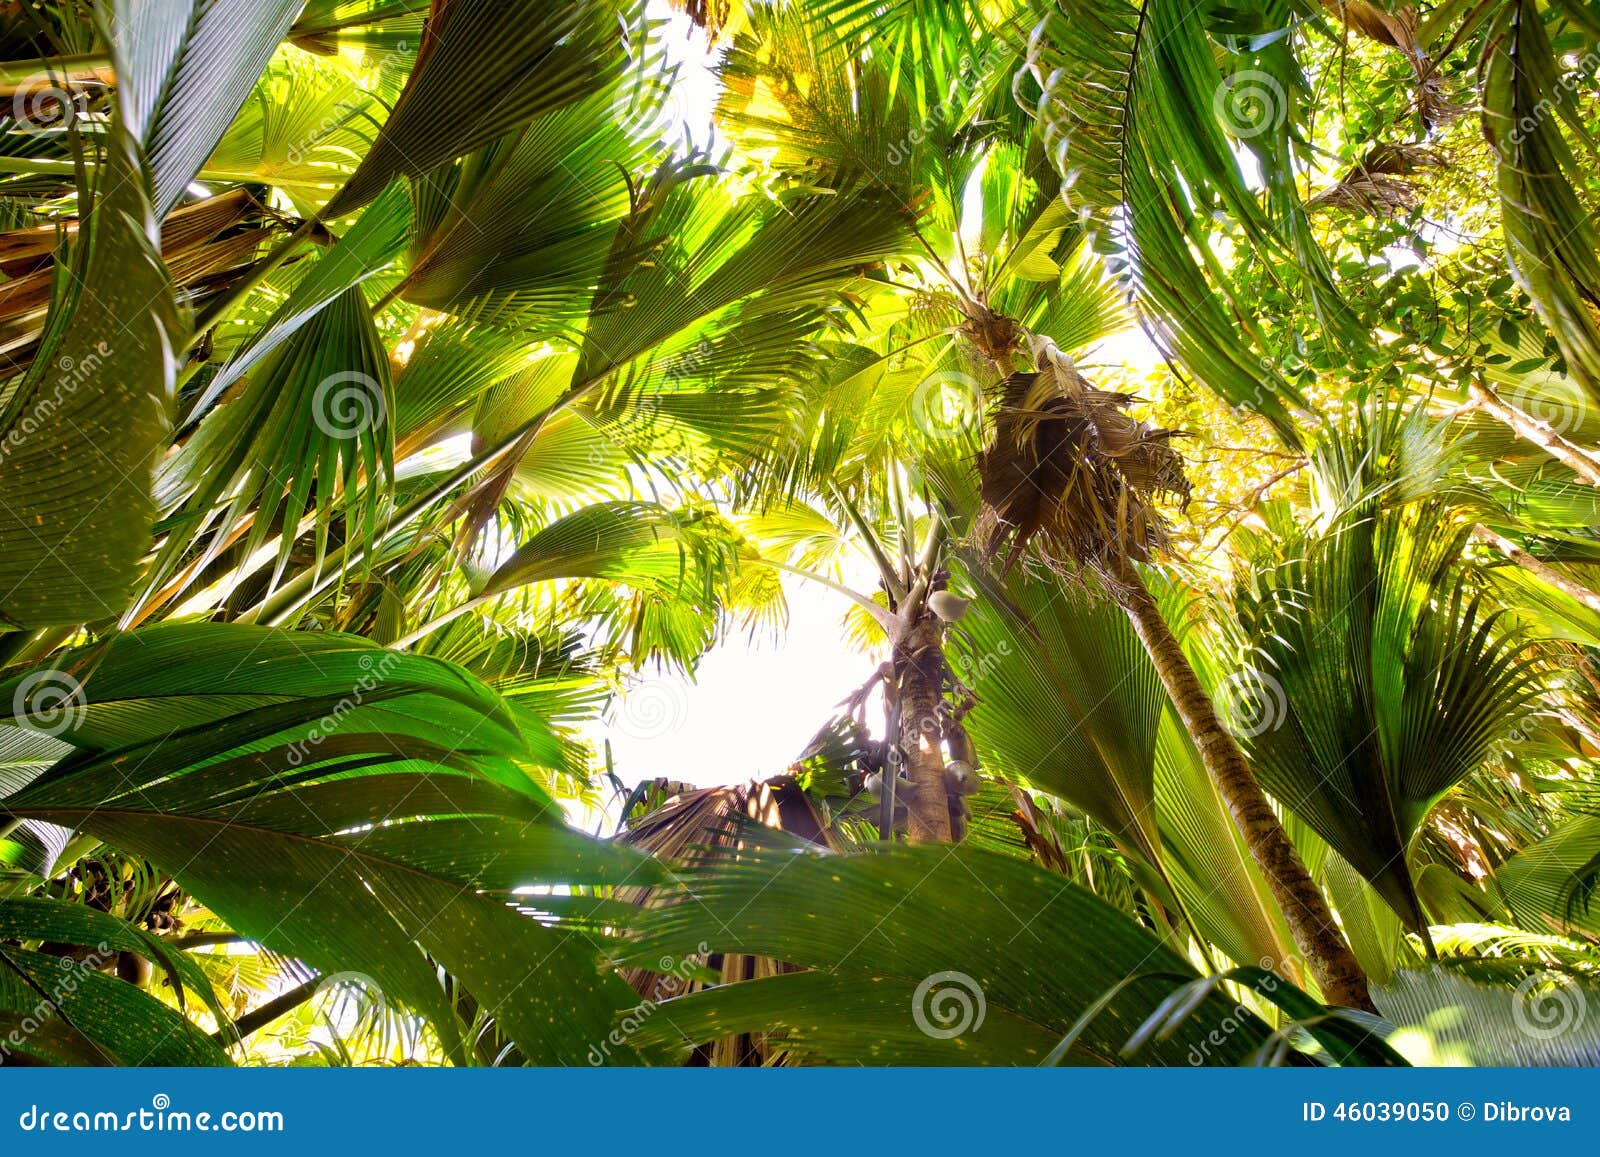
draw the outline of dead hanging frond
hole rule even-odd
[[[1381,144],[1374,147],[1337,183],[1312,198],[1307,204],[1311,209],[1336,208],[1383,217],[1413,212],[1420,203],[1416,185],[1409,177],[1420,170],[1445,167],[1446,159],[1438,152],[1420,145],[1407,144]]]
[[[714,43],[725,29],[733,23],[735,13],[730,0],[673,0],[673,7],[683,11],[694,25],[706,31],[709,40]]]
[[[1116,574],[1127,560],[1143,560],[1166,542],[1165,521],[1152,502],[1165,494],[1186,502],[1192,489],[1184,474],[1182,457],[1170,444],[1177,433],[1133,418],[1127,412],[1136,397],[1095,388],[1047,338],[1033,343],[1037,370],[1012,374],[1003,384],[994,437],[979,459],[984,511],[979,523],[986,550],[993,555],[1009,547],[1005,565],[1009,569],[1030,541],[1039,541],[1049,561]]]
[[[1343,21],[1348,28],[1373,41],[1393,48],[1405,56],[1416,78],[1415,107],[1424,124],[1429,130],[1459,118],[1468,107],[1452,100],[1445,91],[1444,79],[1438,72],[1437,65],[1418,41],[1418,17],[1414,6],[1406,3],[1389,12],[1384,5],[1361,0],[1322,0],[1323,6]]]

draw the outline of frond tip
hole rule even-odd
[[[1191,490],[1180,455],[1170,444],[1179,432],[1150,425],[1127,414],[1135,396],[1095,388],[1048,338],[1035,340],[1036,371],[1014,373],[1004,381],[993,441],[981,454],[984,548],[992,554],[1009,544],[1008,568],[1031,540],[1039,539],[1051,561],[1117,572],[1123,559],[1143,560],[1166,542],[1166,524],[1152,501],[1165,494],[1187,502]]]

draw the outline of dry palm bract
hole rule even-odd
[[[1005,569],[1036,539],[1050,558],[1068,567],[1088,567],[1117,576],[1124,560],[1146,560],[1167,541],[1163,517],[1154,502],[1163,496],[1186,500],[1190,492],[1181,456],[1171,444],[1177,432],[1148,425],[1127,412],[1138,400],[1130,395],[1095,388],[1051,342],[1036,343],[1037,371],[1013,373],[1002,382],[993,438],[979,460],[988,550],[1007,550]]]

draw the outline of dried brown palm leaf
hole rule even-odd
[[[1307,204],[1313,209],[1336,208],[1378,216],[1391,216],[1415,210],[1419,203],[1416,185],[1406,177],[1422,169],[1443,167],[1447,160],[1437,151],[1415,144],[1382,144],[1375,147],[1337,183],[1312,198]]]
[[[175,284],[195,302],[236,279],[278,226],[246,189],[235,189],[177,208],[161,224],[161,253]],[[77,220],[67,220],[54,224],[26,227],[0,233],[0,333],[0,372],[7,376],[26,370],[40,335],[56,275],[55,261],[60,245],[77,234]]]
[[[1166,524],[1152,501],[1164,495],[1187,501],[1190,491],[1181,455],[1170,445],[1177,432],[1141,422],[1127,412],[1137,397],[1094,387],[1051,342],[1035,342],[1036,371],[1014,373],[1004,381],[993,440],[980,456],[985,548],[995,555],[1009,547],[1008,568],[1030,541],[1037,541],[1052,562],[1117,574],[1126,560],[1143,560],[1166,542]]]
[[[726,28],[733,24],[736,13],[730,0],[674,0],[673,6],[683,11],[694,25],[705,30],[710,40],[715,42]]]
[[[1373,41],[1394,48],[1407,58],[1417,81],[1415,100],[1417,112],[1429,128],[1459,118],[1467,107],[1450,99],[1435,63],[1419,43],[1417,11],[1413,5],[1403,5],[1390,12],[1381,5],[1362,0],[1322,0],[1323,7],[1342,19],[1349,28]]]

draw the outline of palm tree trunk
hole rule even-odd
[[[1212,700],[1137,572],[1125,562],[1108,584],[1142,640],[1212,779],[1285,917],[1296,944],[1327,1003],[1374,1012],[1364,972],[1238,746],[1221,721]]]
[[[892,659],[893,673],[888,690],[898,701],[900,749],[909,782],[905,784],[908,840],[912,843],[948,843],[953,838],[945,786],[941,716],[943,660],[943,623],[924,608],[896,642]]]

